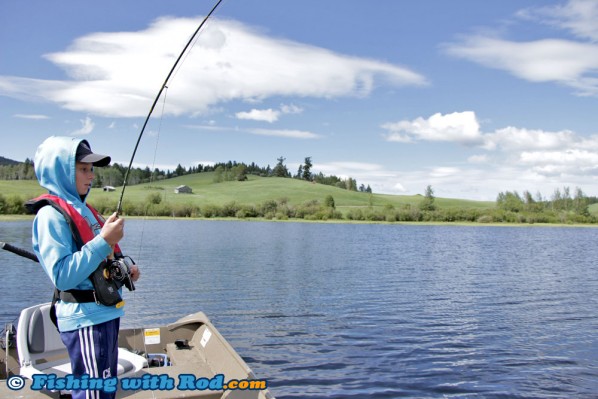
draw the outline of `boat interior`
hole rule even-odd
[[[167,376],[175,381],[183,374],[210,379],[222,373],[226,380],[258,380],[251,369],[212,324],[204,313],[200,312],[184,317],[166,326],[151,326],[143,328],[121,329],[119,336],[119,355],[118,378],[141,379],[143,375]],[[68,354],[49,315],[51,303],[45,303],[21,310],[17,328],[5,328],[3,340],[4,351],[0,351],[0,398],[55,398],[70,397],[69,391],[31,390],[31,377],[36,374],[53,374],[60,378],[71,373]],[[179,390],[175,389],[151,390],[146,388],[125,390],[119,388],[116,397],[133,399],[148,398],[241,398],[269,399],[273,398],[268,389],[228,390],[194,389]],[[25,387],[19,390],[12,390],[7,385],[7,378],[18,374],[26,379]]]

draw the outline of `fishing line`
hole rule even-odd
[[[153,102],[149,112],[145,120],[137,140],[125,175],[121,195],[117,207],[117,215],[121,214],[122,210],[122,203],[125,191],[128,181],[129,174],[140,142],[149,120],[162,93],[167,86],[169,80],[175,71],[177,66],[196,37],[207,21],[223,0],[218,0],[200,24],[186,44],[172,67]]]
[[[196,38],[199,33],[210,17],[216,10],[223,0],[218,0],[196,29],[177,58],[160,88],[155,98],[145,119],[141,130],[138,136],[124,179],[121,193],[116,212],[119,216],[122,212],[122,204],[126,187],[128,183],[129,176],[136,153],[140,143],[141,139],[153,112],[163,92],[168,90],[168,84],[170,79],[177,70],[177,67],[180,61],[186,59],[187,49],[195,44]],[[166,100],[166,95],[165,93],[162,109],[162,113],[159,126],[158,136],[154,153],[153,167],[154,169],[157,150],[159,135],[161,128],[164,112]],[[142,225],[141,237],[139,251],[141,255],[141,248],[143,241],[143,234],[144,226]],[[133,313],[137,313],[135,309],[136,300],[135,293],[133,293]],[[147,355],[147,349],[144,336],[142,336],[144,350]],[[152,181],[151,174],[150,176],[150,182]],[[154,397],[154,391],[151,396]],[[146,214],[147,217],[147,209]]]
[[[152,188],[152,184],[154,181],[154,175],[155,167],[160,135],[162,126],[165,109],[167,95],[168,91],[168,87],[166,87],[166,92],[164,96],[162,105],[162,109],[157,132],[151,169],[150,174],[149,187]],[[137,256],[140,258],[142,251],[145,222],[147,219],[150,204],[144,208],[144,217],[140,233],[139,247]],[[150,203],[153,202],[150,199]]]
[[[145,339],[145,334],[141,333],[138,337],[137,332],[138,330],[144,331],[144,327],[137,327],[141,324],[137,318],[140,313],[138,310],[138,304],[136,291],[133,291],[131,305],[133,317],[131,319],[133,334],[132,348],[143,347],[143,351],[147,356],[149,362],[149,354]],[[163,98],[162,107],[156,138],[156,143],[155,145],[150,177],[149,181],[150,189],[155,179],[153,171],[155,170],[156,159],[159,141],[165,109],[166,102],[168,91],[168,87],[166,87],[166,91]],[[145,226],[150,206],[152,202],[151,200],[150,203],[145,208],[144,217],[141,223],[141,227],[138,250],[136,259],[141,259]],[[152,398],[155,398],[154,392],[152,390]],[[139,339],[142,340],[140,345]]]

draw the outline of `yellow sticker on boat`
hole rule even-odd
[[[160,329],[158,328],[152,328],[150,329],[145,329],[144,332],[144,337],[145,343],[146,345],[155,344],[159,344],[160,342]]]

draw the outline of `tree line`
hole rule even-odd
[[[173,170],[161,170],[156,168],[152,171],[149,167],[141,168],[132,168],[128,177],[128,184],[133,185],[158,181],[191,174],[209,172],[215,172],[214,182],[231,181],[246,181],[249,174],[263,177],[277,177],[301,179],[354,191],[372,192],[371,186],[362,184],[358,186],[356,180],[350,177],[344,178],[333,175],[326,176],[322,173],[315,174],[311,171],[313,166],[311,157],[306,157],[304,161],[299,167],[297,173],[293,175],[285,164],[286,158],[281,156],[273,168],[269,165],[262,167],[253,162],[249,164],[235,161],[221,162],[209,165],[200,164],[186,168],[180,164]],[[28,159],[21,163],[2,158],[0,165],[0,180],[35,180],[34,165],[32,160]],[[115,163],[107,167],[95,168],[95,178],[92,186],[97,188],[107,186],[119,187],[123,185],[127,168],[123,165]]]
[[[441,207],[437,205],[431,186],[427,186],[425,194],[416,205],[406,204],[396,206],[388,203],[381,206],[375,206],[371,195],[369,206],[349,208],[342,212],[337,209],[333,196],[329,195],[322,199],[312,199],[299,204],[290,204],[287,198],[272,199],[256,204],[243,204],[233,201],[221,204],[198,205],[191,202],[183,204],[165,202],[159,193],[150,193],[144,201],[133,202],[128,200],[123,201],[123,213],[128,216],[161,217],[200,217],[204,218],[231,217],[243,219],[250,218],[263,218],[271,220],[301,219],[308,220],[338,220],[384,222],[454,222],[489,223],[528,223],[593,224],[598,222],[596,217],[585,210],[575,211],[575,197],[570,198],[572,202],[568,206],[566,198],[563,203],[563,189],[560,198],[555,194],[553,199],[540,201],[534,199],[535,206],[526,209],[507,207],[503,204],[492,208]],[[0,193],[0,214],[25,214],[24,199],[17,195],[5,197]],[[117,205],[115,199],[95,198],[90,203],[102,214],[112,213]],[[513,191],[499,194],[501,201],[506,198],[513,202],[513,197],[519,197]],[[597,198],[584,196],[584,201],[588,204],[597,202]],[[526,207],[524,197],[520,196]]]
[[[539,193],[533,195],[527,190],[520,194],[516,191],[499,192],[496,201],[496,207],[487,209],[469,208],[443,208],[437,205],[433,189],[429,184],[417,205],[391,205],[375,206],[374,197],[370,195],[369,206],[347,210],[343,213],[336,210],[334,199],[330,196],[321,201],[313,200],[297,206],[290,205],[286,199],[272,200],[256,205],[244,205],[233,202],[219,205],[205,205],[201,207],[191,204],[182,205],[162,203],[159,196],[148,197],[146,201],[138,203],[124,203],[123,208],[126,215],[151,216],[210,217],[233,217],[244,218],[259,217],[273,219],[299,218],[317,220],[335,219],[398,222],[451,222],[508,223],[598,223],[597,218],[589,212],[589,206],[598,202],[598,197],[586,195],[578,186],[573,190],[569,187],[557,188],[550,197],[544,197]],[[144,168],[133,168],[129,176],[129,184],[138,184],[195,173],[214,172],[214,181],[246,180],[248,174],[301,179],[334,186],[349,190],[371,192],[370,187],[358,186],[353,178],[342,179],[333,175],[313,174],[311,158],[307,156],[294,175],[286,167],[284,157],[279,157],[274,168],[230,161],[217,163],[213,165],[199,165],[188,168],[178,165],[174,171]],[[32,161],[28,160],[22,163],[11,163],[0,165],[0,180],[20,180],[35,179]],[[126,168],[118,163],[109,167],[96,169],[95,187],[122,185]],[[23,206],[24,199],[17,196],[4,197],[0,192],[0,214],[25,214]],[[92,204],[101,211],[112,212],[117,205],[108,202]]]
[[[520,195],[517,191],[508,191],[499,193],[496,202],[498,210],[510,215],[516,219],[527,220],[539,222],[547,222],[566,223],[570,222],[581,223],[597,223],[596,217],[590,214],[589,210],[589,206],[598,202],[597,196],[589,196],[584,193],[581,188],[577,187],[572,191],[568,186],[561,188],[556,188],[550,197],[544,197],[539,192],[533,195],[527,190]]]

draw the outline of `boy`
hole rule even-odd
[[[85,374],[92,378],[117,377],[118,345],[119,318],[125,314],[121,303],[111,307],[100,303],[94,297],[97,288],[88,277],[111,255],[124,234],[124,220],[114,213],[105,221],[85,203],[94,177],[93,167],[107,166],[111,160],[108,156],[93,153],[87,141],[75,138],[54,136],[47,139],[38,147],[34,160],[35,172],[41,186],[49,190],[49,195],[39,197],[33,205],[37,213],[33,223],[33,248],[41,264],[56,288],[56,305],[57,327],[71,359],[72,375],[79,377]],[[79,391],[71,392],[74,399],[89,397],[96,398],[111,398],[115,395],[101,391]],[[140,274],[138,267],[133,264],[130,268],[131,280],[136,281]]]

